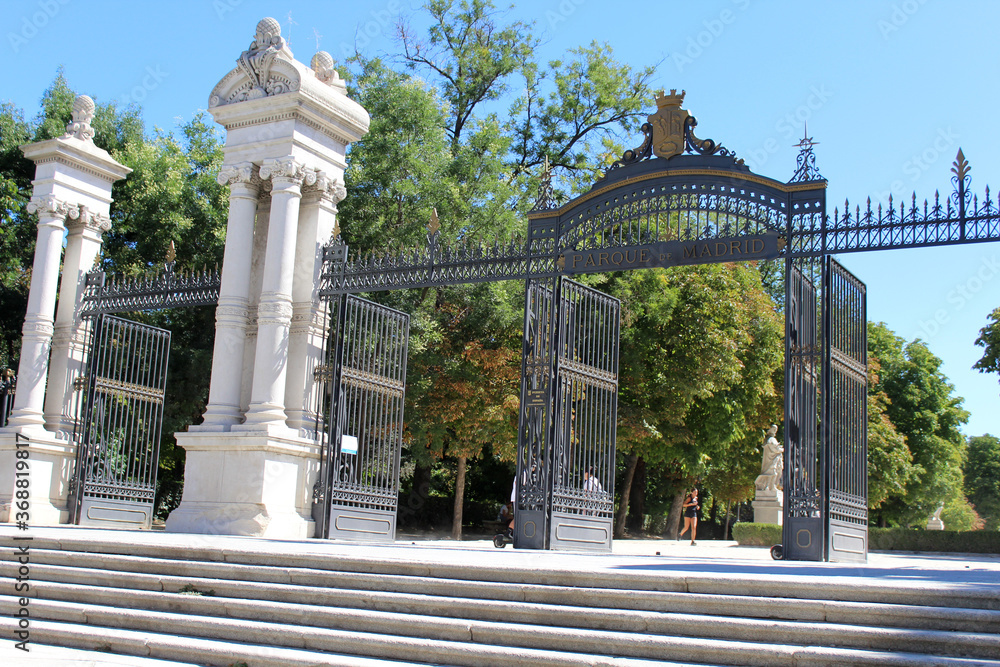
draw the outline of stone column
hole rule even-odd
[[[292,293],[294,273],[295,244],[304,171],[303,165],[292,156],[266,159],[260,170],[261,178],[272,180],[271,207],[258,316],[256,359],[250,403],[242,429],[251,430],[278,431],[287,430],[284,399],[288,362],[289,331],[292,317]]]
[[[240,397],[244,369],[244,352],[249,314],[252,252],[259,191],[259,179],[254,165],[250,161],[222,167],[217,182],[231,186],[223,272],[218,305],[216,311],[216,331],[214,345],[209,400],[202,425],[191,427],[192,431],[226,431],[243,420]]]
[[[100,255],[103,233],[111,228],[110,217],[92,213],[81,205],[79,217],[70,217],[67,225],[68,231],[53,339],[45,403],[45,427],[62,438],[71,438],[77,415],[78,393],[74,386],[74,379],[85,374],[86,348],[87,342],[83,324],[78,314],[85,285],[86,275]]]
[[[28,213],[37,213],[39,218],[34,259],[25,319],[22,329],[22,344],[18,375],[18,382],[13,411],[8,421],[8,426],[37,431],[44,430],[43,409],[50,348],[54,327],[54,315],[62,249],[62,238],[65,231],[64,221],[72,207],[78,217],[79,210],[52,196],[32,197],[27,207]]]
[[[323,246],[329,239],[336,223],[336,204],[347,194],[342,185],[322,172],[307,170],[296,244],[292,323],[290,331],[288,373],[285,396],[285,406],[289,426],[305,437],[315,437],[316,418],[317,386],[313,379],[313,369],[323,361],[325,310],[319,300],[319,287],[322,264]]]
[[[73,380],[82,365],[84,349],[76,313],[85,275],[99,251],[102,232],[109,228],[112,183],[126,177],[130,171],[93,143],[94,131],[90,124],[96,106],[90,98],[81,94],[73,103],[73,119],[62,136],[21,146],[24,156],[36,164],[31,198],[26,211],[39,215],[36,246],[23,331],[17,391],[12,415],[6,428],[0,429],[0,522],[8,519],[16,482],[14,475],[18,433],[29,437],[31,456],[31,523],[37,525],[57,524],[68,520],[67,497],[76,445],[67,437],[73,421]],[[68,225],[70,231],[62,270],[64,274],[56,312],[63,238]]]

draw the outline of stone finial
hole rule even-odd
[[[310,65],[318,80],[329,85],[334,85],[339,82],[340,77],[338,73],[334,68],[334,62],[332,57],[327,51],[319,51],[312,57]]]
[[[272,45],[282,47],[281,31],[279,22],[275,19],[270,17],[265,17],[258,22],[256,29],[254,48],[258,50],[267,48]]]
[[[94,131],[91,125],[95,110],[95,104],[90,96],[84,95],[80,95],[74,101],[72,116],[73,120],[67,126],[64,138],[74,137],[84,141],[92,141],[94,135]]]

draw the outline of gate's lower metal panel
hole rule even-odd
[[[837,562],[865,562],[867,558],[868,546],[868,532],[867,527],[830,519],[828,528],[830,544],[829,560]]]
[[[783,545],[786,556],[791,552],[793,556],[792,560],[820,561],[824,560],[824,520],[820,517],[786,517],[783,529]]]
[[[394,541],[396,526],[396,511],[375,510],[352,507],[346,507],[332,504],[330,515],[330,531],[327,538],[380,543],[390,543]]]
[[[124,529],[150,529],[152,524],[153,502],[141,503],[133,501],[125,501],[109,499],[84,497],[81,503],[80,517],[78,525],[103,528]]]
[[[613,520],[608,518],[558,512],[553,512],[551,521],[552,533],[550,544],[550,549],[577,550],[604,552],[610,552],[613,529]]]
[[[519,510],[515,515],[515,543],[516,548],[545,549],[546,521],[546,512],[539,510]]]

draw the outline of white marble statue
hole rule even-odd
[[[776,438],[777,426],[773,425],[768,429],[763,449],[763,455],[761,472],[754,482],[757,490],[768,491],[783,490],[782,478],[783,474],[783,454],[784,450]]]

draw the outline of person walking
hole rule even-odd
[[[698,519],[697,514],[699,507],[697,488],[693,488],[685,497],[682,507],[684,519],[684,526],[678,536],[678,540],[686,532],[690,529],[691,545],[696,545],[696,536]]]

